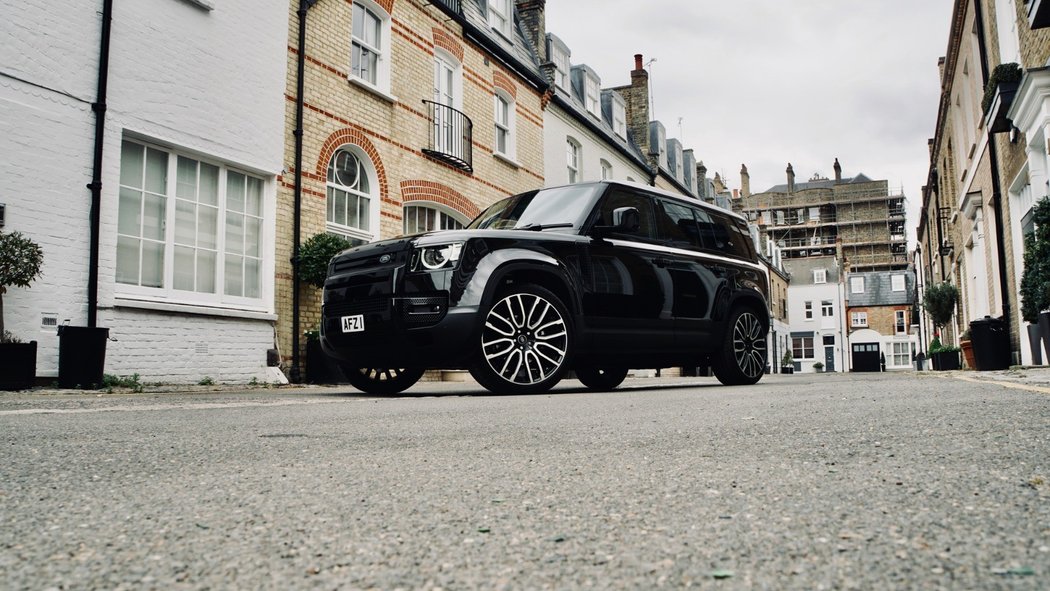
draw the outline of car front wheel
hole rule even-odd
[[[360,368],[344,365],[343,370],[348,382],[356,388],[366,393],[380,395],[390,395],[399,393],[415,384],[423,376],[424,370],[416,368]]]
[[[560,381],[567,368],[573,344],[573,340],[568,310],[557,296],[543,287],[532,285],[522,285],[500,295],[484,316],[477,358],[471,370],[472,376],[485,388],[494,393],[523,394],[545,392]]]
[[[711,355],[711,364],[715,375],[723,385],[748,385],[757,383],[764,372],[767,354],[767,323],[750,308],[736,308],[730,316],[720,350]]]

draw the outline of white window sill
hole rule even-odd
[[[399,102],[398,98],[364,81],[354,77],[350,77],[348,80],[350,84],[356,86],[369,92],[381,99],[395,105]]]
[[[129,308],[165,312],[220,317],[248,319],[252,320],[277,321],[277,315],[273,313],[257,310],[222,308],[203,305],[197,305],[137,299],[117,296],[115,302],[115,308]]]
[[[494,152],[493,155],[494,158],[516,169],[523,167],[520,163],[506,155],[498,152]]]

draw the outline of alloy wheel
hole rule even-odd
[[[754,378],[759,376],[763,373],[766,361],[766,352],[767,346],[763,326],[757,316],[750,312],[745,312],[739,315],[733,329],[733,351],[737,365],[742,373],[749,378]]]
[[[487,314],[482,335],[482,353],[489,368],[503,380],[512,384],[526,386],[540,383],[557,373],[564,363],[568,352],[569,338],[565,319],[554,304],[538,294],[525,292],[508,295],[495,304]]]

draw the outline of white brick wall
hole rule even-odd
[[[114,3],[108,103],[104,152],[98,326],[108,326],[118,341],[110,343],[105,372],[117,374],[139,373],[144,381],[196,382],[206,375],[222,382],[265,378],[265,350],[273,346],[273,321],[223,318],[208,315],[164,313],[115,307],[115,239],[121,137],[129,132],[241,168],[268,179],[267,196],[272,211],[283,158],[288,17],[287,4],[260,5],[256,0],[221,0],[212,12],[180,0],[139,0]],[[102,2],[75,0],[24,0],[3,9],[5,42],[0,47],[0,168],[5,183],[0,202],[7,204],[7,231],[21,231],[40,243],[45,253],[44,276],[28,289],[11,288],[4,299],[6,327],[24,340],[39,341],[37,376],[57,376],[57,334],[40,330],[41,314],[51,313],[73,325],[86,325],[90,190],[94,124],[90,103],[95,100]],[[272,252],[274,229],[271,225],[265,247]],[[264,304],[273,312],[272,286]],[[197,342],[207,346],[208,354],[198,353]],[[272,257],[264,276],[273,277]]]

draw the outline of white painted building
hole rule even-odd
[[[788,315],[790,326],[791,344],[796,371],[813,372],[815,362],[823,363],[823,371],[849,371],[848,350],[846,345],[844,317],[845,305],[843,287],[840,281],[840,269],[832,255],[799,259],[784,260],[784,264],[790,275],[791,279],[788,289]]]
[[[274,345],[274,247],[276,230],[275,192],[282,168],[286,100],[288,5],[262,7],[253,0],[139,0],[114,3],[102,156],[97,325],[111,329],[104,372],[117,375],[140,374],[143,381],[195,382],[207,377],[217,382],[267,380],[266,354]],[[43,276],[28,289],[11,288],[4,298],[7,328],[21,339],[39,341],[37,376],[58,375],[58,340],[54,324],[88,325],[90,220],[93,155],[103,2],[26,0],[4,9],[6,39],[0,54],[0,158],[5,186],[6,231],[20,231],[42,245],[45,259]]]

